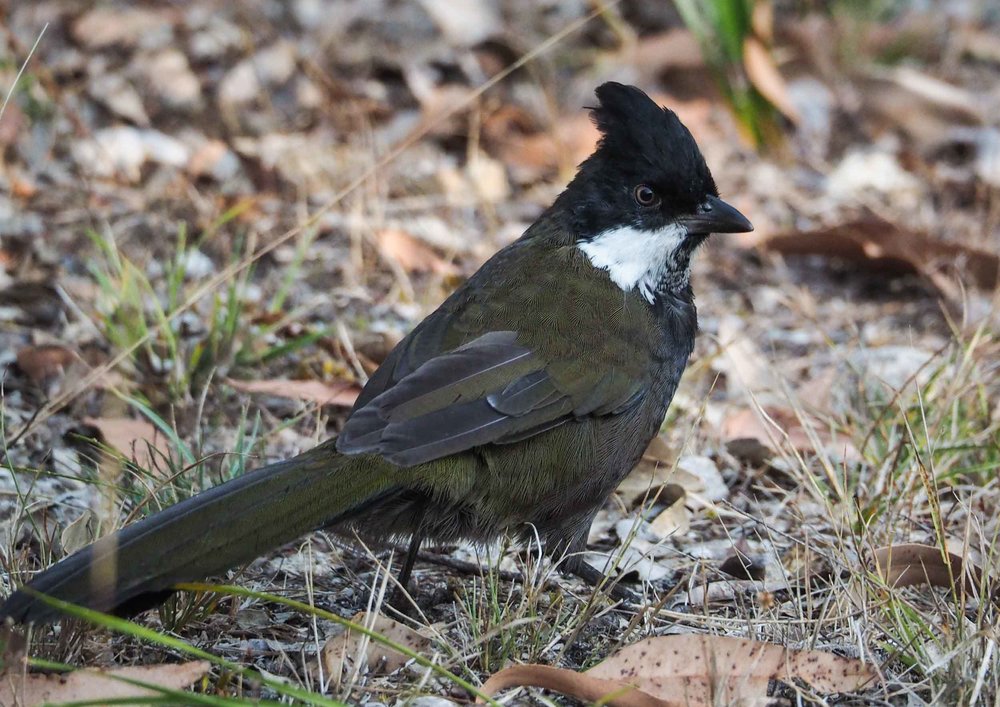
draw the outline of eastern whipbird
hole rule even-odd
[[[339,436],[289,460],[269,465],[199,494],[107,536],[37,575],[28,585],[33,591],[102,611],[130,613],[162,601],[176,583],[200,580],[247,562],[310,531],[324,527],[379,541],[410,537],[412,551],[402,581],[421,541],[488,541],[505,532],[541,538],[550,557],[562,558],[563,568],[593,582],[601,577],[581,557],[594,514],[636,463],[660,427],[694,345],[697,323],[690,278],[691,255],[710,233],[752,231],[750,221],[719,197],[716,185],[695,140],[676,115],[634,87],[606,82],[595,91],[600,104],[591,111],[602,138],[569,185],[517,241],[499,251],[396,346],[365,386]],[[22,589],[0,606],[0,616],[23,622],[55,620],[59,612]]]

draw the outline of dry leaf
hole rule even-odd
[[[650,442],[639,463],[635,468],[619,485],[615,490],[628,510],[633,508],[647,498],[655,498],[658,491],[668,481],[674,468],[673,457],[669,446],[662,437],[656,436]]]
[[[615,655],[582,674],[563,669],[537,665],[514,666],[494,675],[483,685],[482,692],[492,695],[508,687],[528,685],[550,689],[588,701],[602,700],[604,704],[633,707],[670,707],[683,705],[692,707],[751,702],[766,697],[769,680],[802,680],[819,692],[826,693],[855,691],[875,682],[875,672],[862,662],[819,651],[794,651],[779,645],[737,638],[688,634],[650,638],[624,648]]]
[[[372,674],[384,675],[392,673],[404,666],[411,658],[380,643],[373,641],[365,635],[348,630],[328,638],[321,652],[322,664],[327,677],[337,682],[345,671],[353,669],[358,658],[363,660],[362,671]],[[388,639],[421,654],[426,653],[432,644],[430,638],[404,624],[381,615],[376,615],[372,618],[364,611],[351,618],[356,623],[364,625]]]
[[[743,49],[743,61],[747,76],[751,82],[763,96],[793,123],[800,123],[801,117],[797,109],[789,96],[786,82],[778,70],[772,55],[764,45],[756,38],[751,36],[746,38]]]
[[[756,449],[760,446],[775,451],[781,450],[783,439],[787,438],[787,443],[798,452],[810,454],[817,452],[814,438],[823,449],[845,460],[857,460],[861,456],[850,440],[843,436],[835,436],[828,426],[816,420],[808,420],[811,434],[795,410],[769,405],[760,410],[753,408],[741,408],[726,416],[721,425],[721,437],[733,454],[745,459],[769,456],[766,449]],[[752,439],[756,444],[747,444]]]
[[[453,276],[459,271],[454,264],[442,258],[427,243],[400,229],[388,228],[378,231],[375,235],[379,249],[383,256],[397,263],[407,272],[429,272],[444,276]]]
[[[92,543],[97,537],[99,522],[98,518],[91,510],[85,509],[80,517],[68,524],[62,531],[60,535],[60,542],[63,552],[68,555],[73,553]]]
[[[352,406],[360,393],[360,388],[357,384],[341,381],[330,383],[317,380],[297,380],[281,379],[245,380],[227,379],[226,383],[237,390],[249,393],[257,393],[325,405],[348,407]]]
[[[108,670],[80,670],[67,674],[22,674],[15,670],[6,675],[0,675],[0,705],[18,705],[26,707],[43,704],[108,699],[117,699],[158,696],[159,692],[115,679],[117,677],[140,681],[171,690],[179,690],[189,687],[209,671],[211,665],[206,661],[193,661],[188,663],[122,667]]]
[[[686,533],[690,527],[690,513],[685,506],[687,495],[685,489],[678,484],[668,483],[662,489],[659,496],[659,500],[668,504],[666,509],[659,513],[649,524],[650,530],[662,538]]]
[[[873,558],[876,570],[888,585],[894,587],[904,587],[924,584],[954,590],[954,582],[961,580],[967,593],[978,596],[985,590],[997,601],[1000,597],[995,589],[991,589],[988,581],[984,588],[983,573],[978,566],[953,553],[948,552],[946,561],[940,548],[921,544],[900,544],[882,547],[874,551]]]
[[[957,302],[961,297],[961,290],[954,282],[952,274],[956,273],[964,281],[979,288],[993,291],[1000,283],[1000,258],[997,254],[959,244],[935,240],[924,234],[901,229],[887,222],[876,219],[867,219],[835,227],[806,232],[780,234],[767,238],[760,243],[761,248],[786,255],[819,255],[846,260],[885,274],[919,273],[928,279],[945,297]]]
[[[141,469],[150,470],[158,468],[162,463],[164,457],[169,457],[169,446],[164,435],[146,420],[129,418],[99,418],[85,417],[83,423],[96,428],[106,444],[117,450],[127,459],[133,460]]]
[[[31,380],[37,383],[61,375],[65,367],[76,359],[76,354],[70,349],[61,345],[49,344],[50,345],[30,346],[20,349],[17,353],[16,358],[18,366]]]

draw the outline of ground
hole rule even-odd
[[[0,117],[0,349],[5,467],[0,472],[0,596],[58,558],[127,521],[242,471],[311,447],[336,433],[359,387],[395,342],[496,249],[516,238],[559,192],[596,137],[585,110],[602,80],[636,83],[676,111],[699,140],[723,196],[751,218],[757,230],[748,237],[714,236],[697,256],[693,280],[701,319],[697,347],[658,441],[594,523],[588,559],[598,566],[617,557],[621,582],[658,609],[636,614],[538,563],[530,548],[428,548],[428,552],[491,567],[486,578],[424,558],[415,575],[416,625],[432,639],[426,655],[475,684],[512,661],[585,668],[644,636],[695,632],[746,637],[856,657],[878,666],[882,682],[848,699],[871,704],[987,704],[999,695],[994,606],[984,597],[996,568],[1000,426],[996,282],[1000,227],[1000,61],[995,14],[944,2],[948,22],[904,5],[876,12],[843,2],[812,13],[779,4],[767,42],[781,74],[770,90],[779,138],[755,146],[677,11],[628,2],[594,11],[589,3],[479,2],[279,2],[101,3],[46,2],[0,4],[3,87],[25,68]],[[375,665],[330,686],[314,661],[336,624],[273,602],[231,596],[212,603],[188,596],[139,622],[241,664],[351,702],[407,700],[423,694],[463,700],[463,689],[409,666],[385,676]],[[352,617],[381,597],[391,552],[318,533],[222,580]],[[177,661],[180,649],[80,623],[32,634],[31,655],[86,666]],[[955,554],[972,580],[961,590],[888,587],[877,549],[917,542]],[[248,697],[275,691],[222,667],[203,689]],[[496,574],[497,568],[534,576],[525,586]],[[813,694],[801,687],[777,689],[780,699]],[[541,691],[520,692],[517,700],[538,702]]]

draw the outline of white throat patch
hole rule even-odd
[[[687,235],[686,227],[677,224],[673,224],[657,231],[645,231],[629,226],[616,227],[603,232],[578,247],[586,254],[594,267],[608,271],[610,278],[625,292],[638,288],[642,297],[652,303],[659,285],[669,270],[674,267],[674,254]]]

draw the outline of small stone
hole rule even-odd
[[[171,107],[196,107],[202,102],[201,84],[191,69],[186,56],[176,49],[165,49],[149,58],[144,68],[144,73],[152,90],[163,103]]]
[[[218,87],[219,99],[223,106],[231,106],[250,102],[259,96],[264,86],[273,86],[283,84],[291,78],[296,68],[296,48],[291,42],[280,41],[260,51],[252,57],[241,61],[226,74],[220,82]]]
[[[216,271],[213,261],[206,255],[199,250],[195,249],[191,249],[186,251],[183,257],[182,264],[183,271],[186,279],[191,280],[200,280],[204,279]]]
[[[150,120],[146,112],[141,98],[136,90],[120,73],[100,73],[91,78],[88,89],[90,95],[117,116],[123,118],[141,126],[146,126],[150,124]]]

